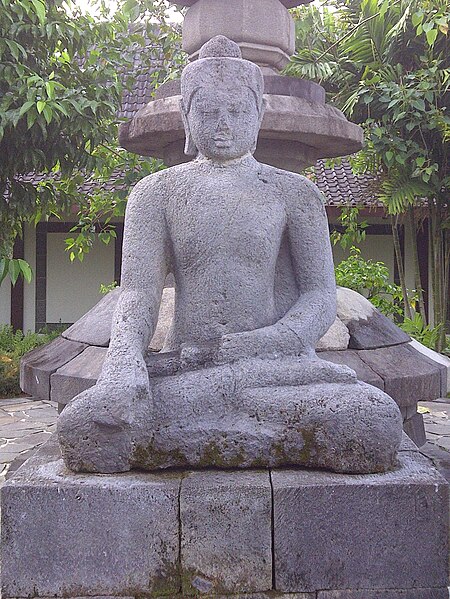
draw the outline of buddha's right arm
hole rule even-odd
[[[128,202],[125,220],[122,266],[121,293],[113,318],[110,345],[99,382],[124,382],[122,377],[127,377],[130,384],[138,384],[141,380],[148,381],[144,360],[144,355],[156,327],[165,279],[168,271],[169,259],[168,243],[162,195],[157,182],[153,181],[153,177],[147,177],[136,185],[131,194]]]

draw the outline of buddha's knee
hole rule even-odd
[[[313,443],[310,454],[316,466],[329,468],[337,472],[356,473],[366,473],[383,472],[395,466],[398,450],[402,437],[402,418],[399,408],[390,397],[380,390],[364,383],[335,386],[332,396],[322,400],[320,414],[315,416],[313,424],[314,434],[309,436]]]

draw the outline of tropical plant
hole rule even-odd
[[[105,244],[115,235],[110,218],[123,215],[126,190],[134,180],[162,166],[159,162],[142,159],[117,148],[118,113],[123,89],[131,89],[140,73],[150,73],[155,86],[178,69],[184,59],[179,49],[180,31],[168,18],[169,4],[163,0],[118,0],[114,11],[102,0],[90,0],[89,13],[82,13],[71,0],[0,0],[0,283],[8,274],[13,284],[22,273],[30,281],[31,271],[25,262],[13,258],[13,241],[21,235],[24,223],[35,224],[50,217],[60,218],[75,206],[79,207],[79,226],[67,245],[72,259],[82,258],[97,233]],[[80,183],[89,180],[95,193],[84,195],[79,192]],[[136,67],[135,55],[144,45],[148,51],[139,53],[141,63]],[[116,192],[107,185],[113,173]]]
[[[395,319],[401,323],[404,318],[404,311],[403,292],[401,287],[391,282],[389,270],[383,262],[363,259],[360,248],[352,247],[348,258],[336,265],[335,269],[336,281],[339,286],[350,288],[365,296],[384,314]],[[408,292],[410,301],[414,301],[415,297],[414,292]]]
[[[431,281],[435,325],[444,324],[448,308],[448,290],[450,266],[449,172],[448,143],[450,136],[450,116],[448,112],[450,77],[450,55],[448,37],[450,9],[446,0],[331,0],[327,5],[300,7],[295,12],[297,27],[297,52],[288,68],[288,74],[314,79],[325,87],[329,98],[349,116],[364,127],[367,147],[352,160],[356,172],[371,171],[377,175],[377,192],[391,216],[392,228],[407,317],[412,318],[404,276],[398,233],[398,216],[404,214],[416,240],[415,231],[426,216],[430,231]],[[426,325],[426,319],[417,251],[414,246],[415,275],[421,316]],[[443,326],[437,344],[439,350],[445,343]],[[422,207],[422,218],[417,218],[416,206]]]

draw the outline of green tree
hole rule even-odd
[[[60,217],[75,206],[79,207],[79,224],[76,235],[67,242],[72,259],[88,251],[96,234],[106,243],[115,234],[110,218],[123,215],[127,190],[134,180],[161,166],[158,161],[144,160],[117,148],[118,113],[124,88],[131,89],[139,73],[150,72],[155,86],[176,71],[183,60],[179,42],[180,30],[168,20],[168,3],[163,0],[119,0],[113,15],[103,0],[91,0],[90,11],[95,17],[83,13],[69,0],[0,0],[0,283],[9,274],[13,284],[21,273],[29,280],[32,273],[25,262],[11,259],[14,239],[21,234],[24,223],[36,223],[51,216]],[[93,193],[86,197],[79,192],[80,184],[88,179],[92,182]],[[114,172],[117,189],[108,189],[107,184]],[[145,46],[147,51],[140,51],[139,69],[135,64],[136,51]],[[40,180],[30,177],[30,173],[40,174]]]
[[[371,171],[377,175],[377,193],[391,215],[395,249],[406,303],[406,316],[411,317],[411,309],[408,303],[398,239],[398,219],[402,214],[415,235],[418,224],[413,208],[419,203],[423,203],[429,222],[434,318],[437,325],[445,322],[448,306],[448,290],[450,263],[449,174],[448,144],[450,137],[450,116],[448,112],[450,77],[450,57],[448,35],[450,9],[446,0],[331,0],[329,8],[312,6],[296,9],[297,27],[297,52],[288,68],[289,74],[314,79],[325,87],[329,98],[351,118],[365,128],[366,148],[352,159],[356,172]],[[416,283],[421,315],[425,323],[425,314],[417,251],[414,247]],[[442,332],[437,344],[438,349],[442,348],[446,338]]]

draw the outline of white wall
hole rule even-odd
[[[107,246],[101,242],[97,241],[81,263],[76,259],[72,264],[66,251],[64,241],[67,237],[68,233],[49,233],[47,237],[47,323],[72,323],[81,317],[103,297],[99,292],[100,283],[109,284],[114,280],[114,243],[112,242]]]

